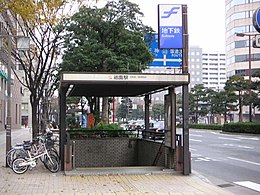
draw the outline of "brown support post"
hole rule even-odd
[[[61,171],[64,171],[64,163],[65,165],[64,159],[65,161],[64,156],[65,150],[64,152],[64,147],[66,143],[66,94],[67,88],[60,87],[59,99],[60,103],[60,122],[59,127],[60,127],[59,131],[60,139],[59,148],[61,164]]]
[[[171,112],[170,110],[171,114],[171,120],[170,118],[171,122],[171,148],[174,149],[176,148],[176,99],[175,88],[171,87],[170,89],[169,87],[170,100],[171,108]]]
[[[187,86],[186,84],[182,86],[182,96],[183,100],[182,104],[183,116],[183,174],[185,175],[189,175],[191,171],[190,168],[191,158],[190,160],[189,143],[189,128],[188,124],[189,118],[189,101],[188,84]],[[187,5],[182,5],[182,15],[183,13],[182,19],[183,25],[182,23],[183,31],[183,70],[182,68],[183,74],[188,74],[188,33],[187,14]]]
[[[144,138],[146,138],[147,133],[149,130],[149,125],[150,127],[149,122],[149,106],[150,102],[149,95],[145,95],[145,99],[144,97],[145,103],[145,129]]]

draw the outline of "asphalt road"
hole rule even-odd
[[[214,184],[224,188],[229,191],[239,195],[253,195],[260,194],[260,136],[256,135],[234,134],[228,134],[218,131],[190,129],[190,148],[192,160],[192,169],[204,176]]]

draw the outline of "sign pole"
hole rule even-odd
[[[6,155],[11,148],[11,40],[12,42],[11,37],[12,36],[8,36],[8,63],[7,68],[8,72],[7,85],[7,108],[6,125]],[[8,167],[7,162],[6,160],[6,167]]]
[[[188,124],[189,118],[189,102],[188,83],[186,86],[186,84],[182,86],[183,102],[183,150],[183,174],[185,175],[189,175],[191,171],[190,167],[190,161],[189,142],[189,128]],[[188,74],[188,33],[187,14],[187,5],[182,5],[182,12],[183,32],[183,66],[182,70],[183,74]]]

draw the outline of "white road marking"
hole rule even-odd
[[[226,157],[232,160],[234,160],[247,163],[255,165],[260,166],[260,163],[258,163],[254,162],[241,159],[230,157]]]
[[[248,137],[237,137],[237,138],[245,140],[248,140],[259,141],[260,139],[255,137],[250,138]]]
[[[260,192],[260,184],[249,181],[240,181],[238,182],[232,182],[234,183],[241,186],[254,190],[258,192]]]
[[[195,161],[197,162],[202,161],[210,162],[208,161],[220,161],[209,157],[198,157],[198,159],[197,157]]]
[[[243,148],[248,149],[255,149],[255,147],[245,146],[241,145],[227,144],[223,144],[224,146],[235,147]]]
[[[202,137],[202,135],[192,134],[190,134],[190,136],[201,137]]]
[[[203,131],[196,130],[195,132],[202,133]]]
[[[206,161],[206,162],[210,161],[210,159],[206,157],[204,158],[200,157],[195,160],[196,161]]]
[[[227,146],[234,147],[234,144],[224,144],[224,146]]]
[[[190,151],[197,151],[197,149],[191,148],[190,147]]]
[[[237,141],[242,141],[240,139],[230,138],[222,137],[218,137],[218,139],[230,140]]]
[[[247,146],[239,145],[238,146],[239,148],[252,149],[254,149],[254,147]]]
[[[198,142],[202,142],[202,140],[190,139],[190,141]]]

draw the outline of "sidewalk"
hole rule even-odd
[[[52,173],[47,170],[42,164],[41,162],[31,171],[28,170],[25,174],[19,175],[15,174],[11,169],[5,167],[5,143],[1,142],[0,149],[0,194],[20,194],[24,195],[31,194],[69,194],[67,195],[82,194],[157,194],[212,194],[225,195],[232,194],[217,186],[215,186],[195,172],[188,176],[184,176],[176,173],[170,174],[149,174],[145,173],[137,174],[119,174],[85,175],[84,172],[73,172],[78,174],[65,175],[64,172]],[[20,134],[16,139],[21,139],[20,142],[25,138],[30,138],[30,135],[25,135],[21,136],[21,130],[25,134],[25,129],[13,131],[14,134]],[[6,136],[0,131],[0,140],[2,140],[2,136]]]

